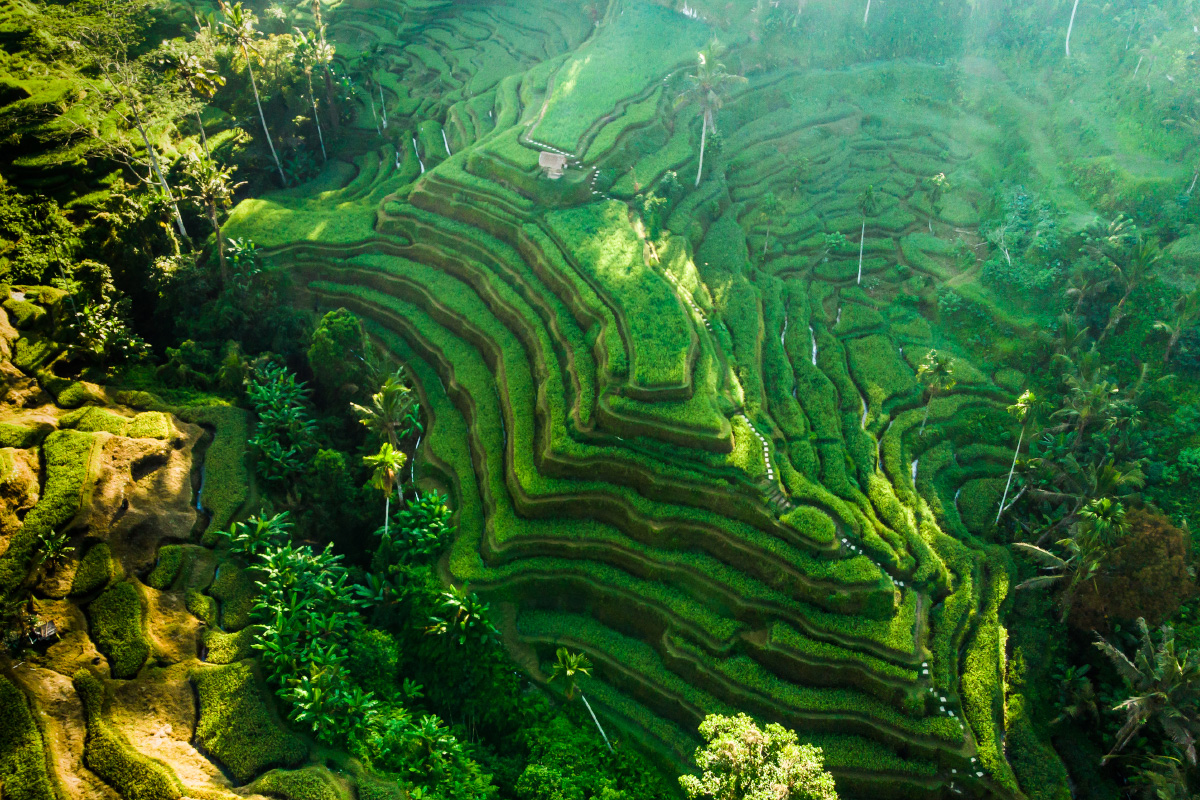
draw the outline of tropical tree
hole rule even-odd
[[[941,212],[941,202],[945,192],[950,189],[950,185],[944,173],[939,173],[925,180],[930,206],[930,212],[928,222],[929,232],[933,233],[933,223],[934,215]],[[1011,257],[1007,257],[1010,265],[1011,265]]]
[[[1097,574],[1110,550],[1097,541],[1083,537],[1071,537],[1059,541],[1058,545],[1066,551],[1066,558],[1034,544],[1016,542],[1012,546],[1036,562],[1041,569],[1048,570],[1049,574],[1038,575],[1017,586],[1017,590],[1033,588],[1048,588],[1052,586],[1063,586],[1060,597],[1063,612],[1061,618],[1064,622],[1070,613],[1073,598],[1080,585],[1089,581]]]
[[[1169,338],[1164,355],[1164,364],[1169,364],[1174,349],[1184,332],[1200,318],[1200,287],[1179,297],[1173,305],[1175,320],[1170,323],[1163,321],[1155,321],[1154,328],[1167,334]]]
[[[387,377],[377,393],[372,395],[370,405],[351,404],[352,409],[358,414],[361,424],[394,448],[398,448],[400,441],[421,428],[419,420],[419,406],[416,395],[406,381],[403,369]]]
[[[690,87],[680,95],[676,103],[677,107],[693,102],[699,105],[702,117],[702,134],[699,164],[695,186],[699,186],[701,180],[708,132],[711,127],[715,131],[714,114],[723,106],[723,95],[732,84],[747,82],[746,78],[729,74],[724,65],[717,60],[721,53],[720,44],[714,40],[706,49],[699,52],[696,72],[688,76]]]
[[[879,208],[879,201],[873,186],[869,186],[857,197],[857,204],[862,216],[862,229],[860,235],[860,249],[857,280],[857,284],[861,284],[865,242],[865,229],[867,217],[876,214]]]
[[[999,507],[996,519],[997,525],[1004,510],[1013,476],[1030,419],[1035,415],[1039,409],[1045,406],[1031,390],[1026,390],[1018,399],[1015,404],[1007,407],[1008,413],[1016,418],[1021,425],[1019,437],[1005,487]]]
[[[452,587],[441,594],[441,614],[430,617],[431,626],[426,629],[428,634],[457,636],[458,646],[464,646],[473,639],[477,644],[493,642],[499,638],[499,633],[489,618],[491,607],[466,587]]]
[[[234,193],[244,182],[233,183],[232,178],[236,166],[223,167],[209,156],[198,157],[192,152],[188,157],[184,167],[185,185],[189,196],[204,208],[215,236],[220,270],[223,286],[229,286],[230,278],[219,217],[222,210],[230,207]]]
[[[385,102],[382,85],[376,78],[379,69],[387,63],[387,55],[380,43],[376,42],[360,55],[357,61],[357,69],[368,92],[366,92],[378,133],[382,136],[382,131],[387,129],[388,125]],[[373,87],[378,88],[380,99],[380,114],[376,116],[372,92]],[[382,117],[382,126],[379,118]]]
[[[573,653],[563,646],[556,650],[556,661],[553,666],[549,681],[553,682],[557,680],[563,683],[565,694],[568,700],[573,700],[576,694],[581,698],[603,739],[609,751],[612,752],[612,747],[605,733],[585,696],[579,686],[579,678],[591,676],[592,664],[584,653]]]
[[[254,43],[258,35],[255,17],[251,11],[244,9],[240,1],[229,5],[223,0],[219,0],[220,8],[224,18],[220,24],[222,33],[229,42],[241,50],[247,69],[260,119],[270,152],[277,168],[282,185],[287,185],[287,180],[273,142],[264,114],[253,69],[253,61],[251,54],[254,50]]]
[[[764,241],[763,255],[764,259],[768,250],[771,225],[774,219],[783,209],[782,204],[773,192],[767,192],[762,198],[759,203],[758,212],[759,219],[766,223],[766,237]]]
[[[708,715],[698,729],[706,744],[696,750],[695,759],[701,776],[685,775],[680,777],[680,784],[689,800],[838,800],[834,779],[825,769],[823,751],[818,747],[799,743],[796,733],[774,722],[761,730],[748,715],[740,714],[735,717]]]
[[[317,60],[322,69],[331,129],[334,136],[338,136],[340,128],[339,113],[335,91],[336,83],[331,66],[335,55],[334,47],[328,43],[326,35],[326,28],[322,21],[321,0],[311,0],[311,4],[314,21],[314,29],[318,35]]]
[[[369,483],[372,487],[385,493],[385,513],[384,534],[385,542],[388,537],[387,527],[390,516],[390,499],[407,458],[405,454],[397,449],[389,442],[384,442],[377,454],[365,456],[363,460],[365,465],[373,469],[373,473]]]
[[[1125,317],[1125,307],[1132,294],[1145,282],[1162,258],[1162,254],[1156,243],[1145,238],[1130,220],[1121,215],[1108,224],[1097,223],[1086,231],[1085,250],[1100,263],[1107,265],[1112,275],[1112,281],[1122,288],[1122,296],[1110,310],[1108,322],[1095,343],[1100,345]]]
[[[195,53],[180,49],[170,42],[165,41],[159,59],[165,70],[167,77],[175,80],[188,92],[204,101],[211,100],[219,88],[225,84],[225,78],[215,70],[207,68]],[[205,128],[200,112],[200,106],[195,106],[194,113],[204,152],[206,156],[210,155]]]
[[[1099,710],[1095,688],[1088,674],[1091,668],[1090,663],[1081,666],[1071,665],[1059,676],[1061,713],[1049,724],[1056,725],[1068,720],[1095,725],[1099,723]]]
[[[923,435],[929,415],[933,399],[939,395],[950,390],[956,383],[952,373],[952,362],[950,357],[940,354],[935,350],[930,350],[919,366],[917,372],[917,379],[923,385],[928,396],[920,434]]]
[[[1121,750],[1148,724],[1157,729],[1181,751],[1191,765],[1197,765],[1196,738],[1200,733],[1200,651],[1186,650],[1177,654],[1174,629],[1169,625],[1163,625],[1157,646],[1144,619],[1139,618],[1137,624],[1141,637],[1133,659],[1102,637],[1097,637],[1096,647],[1107,656],[1124,681],[1131,696],[1115,706],[1113,710],[1123,712],[1125,720],[1106,759],[1112,758]]]
[[[319,117],[312,80],[313,71],[318,64],[322,63],[322,45],[315,32],[307,34],[297,27],[295,30],[299,41],[297,49],[297,56],[306,79],[310,103],[313,113],[313,119],[317,130],[323,161],[327,161],[327,153],[322,128]]]
[[[154,123],[166,121],[178,111],[179,100],[175,83],[163,81],[147,67],[146,59],[132,59],[130,53],[139,43],[133,33],[120,24],[112,26],[85,27],[73,32],[79,39],[69,43],[70,48],[86,60],[88,68],[98,73],[101,80],[96,83],[83,79],[96,96],[112,108],[92,110],[100,118],[111,111],[130,122],[139,135],[150,175],[159,186],[163,199],[171,205],[177,230],[186,241],[188,236],[176,197],[168,182],[156,149],[147,132]],[[100,147],[113,153],[132,165],[143,160],[137,150],[119,141],[120,137],[108,137],[94,132],[98,127],[89,122],[82,126],[69,112],[69,106],[59,118],[66,126],[76,128],[97,140]],[[132,17],[145,11],[140,3],[117,2],[108,4],[106,14]]]

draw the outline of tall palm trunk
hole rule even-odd
[[[1074,3],[1066,36],[1065,45],[1066,58],[1069,58],[1071,54],[1070,51],[1070,42],[1077,10],[1080,0],[1074,0]]]
[[[252,66],[248,49],[243,43],[242,48],[246,60],[248,72],[251,82],[260,119],[269,148],[279,174],[283,186],[288,185],[273,143],[269,129],[266,122]]]
[[[698,171],[695,186],[699,187],[701,181],[706,143],[707,130],[710,113],[706,109],[703,114],[701,150]]]
[[[372,117],[376,127],[378,135],[382,136],[382,131],[380,127],[379,119],[373,103],[373,96],[368,87],[366,94],[368,99],[368,103],[372,113]]]
[[[1025,431],[1025,427],[1023,424],[1019,438],[1006,484],[999,507],[996,519],[996,524],[998,524],[1004,509],[1006,500],[1010,487],[1015,468],[1023,441],[1023,436]]]
[[[216,203],[208,203],[208,215],[215,234],[222,284],[226,289],[230,284],[230,279],[221,228],[218,219]]]
[[[311,76],[311,70],[305,72],[309,91],[310,101],[314,116],[314,122],[317,129],[323,160],[327,162],[327,154],[321,125],[317,108],[315,101],[315,96]]]
[[[198,109],[195,114],[202,142],[202,147],[206,157],[211,157],[211,155],[208,144],[205,130],[200,113],[199,113]]]
[[[923,419],[919,434],[919,435],[923,435],[930,413],[932,401],[934,398],[932,394],[927,402]]]
[[[857,284],[861,284],[865,241],[865,226],[866,218],[864,213],[863,218],[862,229],[860,236],[860,251],[858,269]]]
[[[324,83],[327,97],[328,111],[331,129],[332,134],[337,137],[340,131],[340,122],[335,97],[332,75],[327,64],[323,71]]]
[[[1182,319],[1181,324],[1177,325],[1172,332],[1164,355],[1164,365],[1169,364],[1172,353],[1183,331]]]
[[[580,692],[580,696],[589,712],[596,726],[605,742],[610,753],[613,751],[610,743],[593,710],[583,694]]]
[[[142,138],[150,160],[152,172],[159,183],[161,191],[172,207],[176,224],[181,236],[185,239],[189,239],[178,205],[159,165],[156,152],[148,137],[137,104],[130,104],[134,117],[135,124]]]

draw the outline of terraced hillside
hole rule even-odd
[[[969,290],[981,249],[977,211],[997,162],[1001,131],[961,101],[963,92],[998,80],[987,72],[893,61],[833,71],[791,68],[750,73],[719,114],[720,148],[693,192],[701,126],[698,110],[674,103],[697,51],[713,34],[702,21],[639,0],[614,1],[594,24],[574,3],[462,4],[393,1],[341,6],[332,31],[342,42],[382,41],[393,58],[384,85],[397,114],[381,142],[364,110],[361,155],[330,166],[315,183],[235,208],[225,234],[252,237],[297,276],[305,302],[320,309],[344,306],[363,316],[377,340],[410,366],[430,423],[419,450],[420,476],[453,492],[460,534],[444,567],[447,576],[505,605],[507,645],[537,680],[560,644],[587,653],[597,667],[589,693],[611,723],[672,761],[685,760],[703,714],[737,709],[786,724],[821,747],[845,797],[1022,796],[1004,739],[1030,739],[1024,718],[1005,719],[1005,635],[1000,612],[1009,590],[1009,557],[978,538],[994,515],[1011,449],[978,431],[1006,430],[1005,411],[1024,379],[1011,369],[992,374],[955,357],[953,389],[927,402],[915,369],[932,347],[945,345],[937,297],[950,293],[975,314],[992,313]],[[568,156],[567,175],[551,182],[537,168],[542,150]],[[665,225],[640,212],[650,188],[668,200]],[[1031,179],[1063,193],[1062,179],[1035,166]],[[870,186],[878,206],[864,219],[858,198]],[[934,197],[929,179],[941,173],[951,190]]]

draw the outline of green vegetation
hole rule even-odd
[[[98,542],[88,549],[79,563],[76,569],[71,588],[71,595],[86,595],[108,586],[116,575],[115,565],[109,545],[105,542]]]
[[[113,585],[87,606],[90,630],[98,649],[108,659],[111,672],[114,678],[130,678],[137,674],[150,653],[150,644],[144,631],[142,599],[139,591],[132,582],[124,581]]]
[[[51,800],[57,796],[48,771],[44,743],[25,696],[9,679],[0,677],[0,785],[4,786],[5,794],[17,800]]]
[[[269,705],[269,697],[264,690],[250,661],[218,666],[197,668],[192,677],[199,700],[199,712],[196,729],[196,741],[203,750],[211,755],[240,783],[244,784],[271,767],[293,767],[304,759],[307,751],[303,743],[276,721]]]
[[[105,716],[106,690],[100,679],[90,672],[82,670],[73,676],[74,687],[82,703],[87,732],[83,758],[85,766],[124,796],[136,800],[175,800],[183,796],[171,771],[160,762],[142,755],[132,748],[123,735],[112,726]]]

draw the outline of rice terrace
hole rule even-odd
[[[1200,610],[1193,531],[1200,493],[1200,23],[1195,0],[859,0],[241,0],[9,0],[0,6],[0,537],[0,800],[697,800],[1191,799],[1200,788]]]

